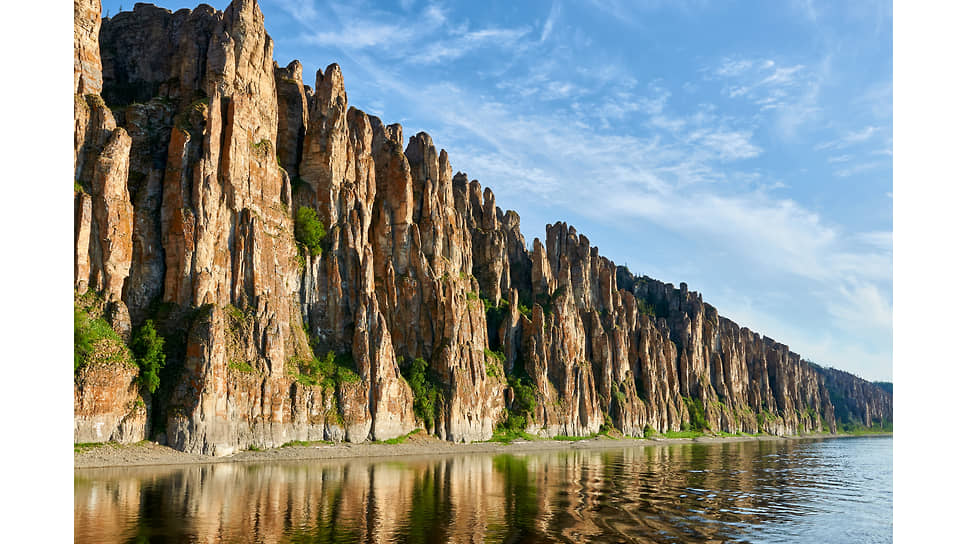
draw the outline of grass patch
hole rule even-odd
[[[704,435],[704,433],[700,431],[690,430],[684,430],[680,431],[669,431],[660,435],[665,438],[695,438],[700,437]]]
[[[534,441],[538,439],[537,437],[521,430],[513,430],[499,425],[492,437],[486,442],[491,442],[508,444],[516,440]]]
[[[320,386],[333,389],[343,383],[358,383],[363,379],[357,374],[352,354],[348,353],[336,354],[330,350],[322,360],[314,356],[311,360],[292,360],[290,374],[298,383],[308,386]]]
[[[279,448],[296,447],[308,447],[318,445],[331,445],[334,443],[330,441],[301,441],[295,440],[284,443]]]
[[[415,429],[410,432],[406,434],[397,437],[382,441],[376,441],[377,444],[386,445],[391,445],[400,444],[406,441],[411,436],[421,431],[419,429]]]
[[[102,351],[109,354],[106,360],[124,360],[126,355],[130,357],[130,352],[123,342],[120,337],[102,317],[90,314],[88,308],[81,308],[75,302],[74,315],[74,368],[75,374],[94,359],[98,352]],[[100,349],[99,344],[103,348],[105,343],[110,345],[110,350]]]
[[[109,447],[118,448],[122,446],[115,442],[106,442],[102,443],[74,443],[74,453],[82,453],[93,450],[103,447]]]
[[[246,361],[233,361],[229,363],[228,368],[234,370],[244,373],[252,373],[256,370]]]
[[[553,437],[553,440],[558,441],[569,441],[573,442],[587,439],[592,437],[582,436],[557,435]]]
[[[747,437],[754,436],[749,434],[741,432],[734,433],[730,433],[725,431],[720,431],[716,433],[716,436],[721,437]]]

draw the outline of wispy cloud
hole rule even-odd
[[[890,133],[890,116],[841,119],[825,118],[833,57],[717,56],[721,61],[681,71],[682,78],[666,80],[638,68],[626,58],[600,51],[595,41],[574,24],[571,4],[555,2],[549,10],[522,20],[461,20],[449,7],[413,3],[403,15],[339,4],[318,5],[315,20],[303,21],[303,39],[338,50],[347,75],[353,70],[356,83],[347,85],[351,101],[375,111],[384,109],[377,97],[393,97],[389,113],[409,131],[428,130],[439,147],[446,147],[454,167],[494,189],[501,205],[521,211],[525,236],[541,235],[543,221],[568,218],[620,230],[635,225],[694,249],[676,270],[691,266],[707,285],[716,283],[717,267],[771,278],[773,291],[794,293],[797,304],[812,296],[809,308],[824,325],[804,334],[786,320],[789,305],[742,315],[745,309],[733,300],[709,299],[727,315],[790,344],[793,349],[836,365],[849,356],[866,361],[884,360],[885,350],[829,337],[833,326],[865,339],[890,336],[892,257],[889,231],[855,234],[804,192],[805,164],[777,174],[773,154],[780,144],[792,152],[824,152],[816,159],[833,187],[846,184],[842,179],[888,167],[882,139]],[[599,0],[597,8],[635,14],[671,6],[659,2],[640,5]],[[891,98],[890,86],[869,91],[883,104]],[[475,67],[460,78],[445,75],[472,62]],[[296,14],[303,2],[281,0]],[[864,323],[865,306],[873,313]]]
[[[418,64],[432,64],[450,61],[464,56],[474,50],[487,47],[512,48],[516,46],[522,38],[532,31],[528,26],[521,28],[490,28],[473,31],[467,31],[461,30],[451,33],[451,39],[434,41],[425,46],[422,51],[414,55],[407,57],[406,62]]]
[[[314,0],[272,0],[276,4],[286,13],[295,19],[311,20],[316,18],[317,14]]]
[[[839,169],[834,172],[834,175],[841,178],[853,176],[857,174],[869,171],[885,165],[881,162],[863,162]]]
[[[307,7],[297,0],[281,0],[286,11],[306,29],[298,38],[301,42],[322,47],[334,48],[347,52],[375,51],[386,57],[410,64],[436,64],[461,58],[475,50],[491,47],[507,49],[519,46],[521,40],[534,30],[529,26],[511,28],[491,27],[470,29],[468,24],[451,25],[447,10],[435,4],[428,4],[410,20],[401,20],[400,17],[374,10],[361,10],[352,5],[329,4],[334,19],[325,26],[334,28],[321,31],[313,29],[318,16],[311,4]]]
[[[838,149],[843,149],[861,143],[868,141],[880,129],[872,126],[867,126],[857,130],[847,132],[840,138],[821,143],[814,147],[815,150]]]
[[[773,115],[778,131],[784,138],[793,139],[802,125],[817,116],[820,111],[819,96],[821,84],[829,67],[829,59],[825,59],[819,66],[812,70],[802,63],[788,64],[766,58],[739,58],[727,57],[714,67],[707,67],[702,70],[708,79],[722,83],[722,94],[731,99],[748,101],[762,113]]]
[[[555,2],[552,7],[550,12],[543,26],[540,38],[540,42],[543,43],[548,40],[561,13],[561,6],[559,2]]]

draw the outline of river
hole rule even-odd
[[[892,437],[853,437],[836,439],[664,445],[522,454],[473,454],[425,458],[369,459],[258,464],[224,463],[185,466],[75,469],[74,494],[75,542],[314,542],[318,543],[569,542],[619,543],[624,542],[875,543],[892,542]]]

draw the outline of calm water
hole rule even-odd
[[[810,441],[693,444],[594,450],[579,450],[523,455],[467,455],[419,460],[286,462],[266,465],[226,464],[181,467],[76,470],[74,486],[75,540],[79,542],[428,542],[640,542],[871,543],[892,541],[892,440],[889,436]]]

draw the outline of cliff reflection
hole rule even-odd
[[[750,528],[765,522],[786,523],[812,511],[814,499],[830,487],[816,456],[790,453],[795,444],[779,442],[688,444],[608,450],[574,450],[528,455],[467,455],[427,460],[292,462],[264,465],[220,464],[180,467],[77,470],[75,474],[75,536],[77,542],[132,542],[161,540],[203,542],[402,542],[425,543],[464,542],[644,542],[742,540]]]

